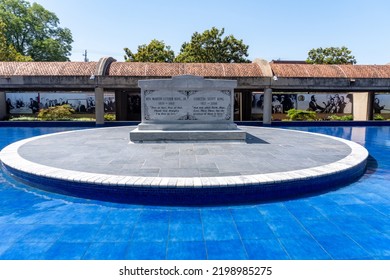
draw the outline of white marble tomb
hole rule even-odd
[[[227,140],[239,140],[244,141],[246,137],[245,132],[240,130],[234,122],[234,88],[238,85],[236,80],[207,79],[197,76],[183,75],[185,76],[176,76],[171,79],[166,79],[144,80],[139,81],[139,86],[141,89],[141,115],[142,121],[135,130],[130,132],[130,140],[133,142],[156,141]]]

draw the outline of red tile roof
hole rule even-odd
[[[0,62],[0,76],[91,76],[91,74],[95,73],[97,62]]]
[[[293,78],[291,77],[302,78],[312,78],[316,77],[321,78],[390,78],[390,65],[326,65],[304,64],[288,64],[270,63],[273,72],[275,76],[280,77]]]
[[[180,75],[194,75],[206,77],[261,77],[265,76],[258,65],[254,63],[244,63],[240,64],[226,63],[153,63],[131,62],[113,62],[108,69],[108,76],[133,76],[156,77],[170,77]]]
[[[170,77],[180,75],[196,75],[206,77],[266,77],[267,75],[257,63],[153,63],[129,62],[113,62],[107,69],[106,75],[111,76],[155,77]],[[276,63],[269,63],[274,75],[281,78],[385,78],[390,78],[390,65],[324,65],[302,64]],[[99,62],[0,62],[0,76],[90,76],[95,73]]]

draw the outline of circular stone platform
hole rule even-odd
[[[251,202],[282,198],[316,192],[337,187],[361,176],[365,170],[368,153],[365,148],[353,142],[338,138],[324,135],[284,129],[249,127],[241,126],[247,133],[246,142],[151,143],[137,144],[129,142],[129,132],[136,127],[120,127],[91,129],[58,133],[35,137],[16,142],[4,148],[0,153],[0,160],[7,171],[21,180],[45,190],[81,197],[119,202],[133,203],[191,205]]]

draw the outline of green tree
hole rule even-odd
[[[356,59],[351,53],[351,51],[346,47],[344,46],[340,48],[336,47],[323,48],[311,49],[308,53],[308,57],[306,62],[312,64],[356,64]]]
[[[16,51],[22,55],[31,57],[34,61],[68,61],[71,49],[71,44],[73,41],[71,31],[67,28],[63,28],[59,27],[59,19],[55,14],[45,9],[40,5],[36,3],[31,4],[23,0],[0,0],[0,18],[3,20],[7,27],[5,34],[8,43],[13,45]]]
[[[145,44],[138,46],[137,53],[132,53],[130,49],[124,48],[125,53],[126,53],[124,57],[126,61],[131,62],[173,62],[175,56],[173,51],[172,51],[170,46],[166,46],[164,42],[154,39],[147,45]]]
[[[238,40],[232,34],[223,38],[224,28],[220,30],[214,27],[209,30],[207,30],[202,33],[195,32],[192,36],[191,41],[183,43],[179,55],[176,57],[175,62],[188,62],[211,63],[233,63],[251,62],[246,58],[248,55],[248,50],[249,46],[244,44],[242,40]]]
[[[0,61],[32,61],[31,57],[22,55],[16,51],[12,44],[8,44],[5,35],[6,26],[5,23],[0,20]]]

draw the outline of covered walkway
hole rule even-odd
[[[236,91],[242,93],[242,103],[250,103],[250,97],[247,93],[258,91],[264,92],[264,103],[263,122],[267,124],[271,122],[271,105],[273,92],[292,92],[296,91],[311,92],[325,92],[334,91],[354,94],[354,107],[359,108],[354,114],[354,120],[368,120],[371,116],[373,98],[374,92],[390,92],[390,65],[317,65],[282,62],[269,62],[258,59],[251,63],[141,63],[117,62],[112,58],[102,58],[97,62],[0,62],[0,119],[5,116],[5,91],[90,91],[95,93],[96,111],[96,122],[101,125],[104,121],[104,102],[103,97],[105,91],[115,91],[117,99],[117,112],[121,113],[121,105],[124,101],[124,92],[139,92],[138,80],[169,78],[179,75],[194,75],[214,79],[236,79],[238,84]]]

